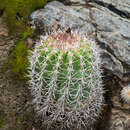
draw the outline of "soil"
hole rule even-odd
[[[11,51],[15,43],[15,39],[8,34],[8,30],[5,25],[2,24],[2,20],[0,17],[0,130],[32,130],[33,128],[32,123],[33,125],[34,118],[34,114],[33,107],[31,104],[31,98],[30,93],[28,87],[25,82],[19,80],[16,78],[18,77],[11,74],[9,69],[5,69],[4,66],[4,65],[8,59]]]

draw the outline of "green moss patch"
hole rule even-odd
[[[6,123],[2,117],[0,117],[0,128],[3,128],[6,124]]]
[[[35,10],[39,8],[43,8],[43,7],[48,1],[52,1],[50,0],[0,0],[0,10],[4,10],[4,21],[8,27],[10,31],[10,33],[17,34],[21,33],[26,30],[26,27],[28,23],[30,13]]]
[[[8,63],[11,67],[12,68],[12,72],[16,74],[22,79],[24,79],[24,76],[26,72],[26,68],[28,67],[29,63],[27,58],[28,54],[27,51],[28,49],[26,43],[24,41],[20,40],[21,41],[18,41],[12,53],[8,62]]]

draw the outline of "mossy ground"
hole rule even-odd
[[[11,34],[20,34],[24,32],[25,31],[28,24],[29,16],[31,12],[39,8],[43,8],[43,7],[48,1],[52,1],[50,0],[0,0],[0,10],[4,10],[4,14],[3,16],[5,24],[7,25],[9,29]]]
[[[13,51],[10,56],[10,58],[8,62],[8,65],[12,67],[11,68],[12,72],[19,76],[20,79],[24,79],[24,76],[26,72],[26,68],[27,68],[29,63],[28,62],[27,55],[28,55],[27,51],[28,49],[26,43],[25,43],[21,40],[20,42],[19,40],[15,47]]]
[[[30,29],[30,27],[27,27],[27,29],[24,33],[23,31],[23,35],[22,38],[21,38],[17,41],[15,46],[10,56],[7,64],[11,67],[12,72],[16,75],[21,79],[28,79],[25,76],[27,72],[27,68],[29,64],[28,57],[27,59],[28,55],[28,50],[30,49],[28,49],[26,41],[25,42],[26,37],[31,36],[33,35],[33,31],[34,30]]]
[[[14,48],[11,54],[9,59],[8,64],[11,68],[13,73],[17,75],[20,79],[25,79],[26,68],[28,67],[29,63],[27,58],[28,54],[28,49],[27,44],[25,39],[28,37],[30,37],[34,34],[32,29],[31,29],[28,24],[29,18],[29,14],[30,16],[31,12],[39,8],[43,8],[43,7],[48,1],[52,1],[50,0],[4,0],[0,0],[0,11],[3,11],[3,15],[2,17],[4,22],[3,23],[8,27],[10,35],[16,36],[18,40],[16,43]]]
[[[4,121],[3,117],[0,116],[0,128],[3,128],[6,124],[5,119]]]

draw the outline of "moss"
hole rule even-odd
[[[28,26],[27,25],[27,30],[24,32],[23,33],[21,37],[22,38],[18,38],[20,39],[16,42],[14,47],[10,54],[8,61],[4,61],[6,62],[3,64],[1,69],[0,70],[2,72],[6,71],[6,70],[10,69],[12,73],[10,74],[13,74],[18,75],[16,76],[20,79],[27,79],[24,75],[27,71],[26,72],[28,65],[28,50],[32,48],[28,48],[28,45],[25,39],[27,39],[27,37],[35,37],[35,35],[37,36],[35,33],[34,35],[34,30],[33,30]]]
[[[4,23],[6,24],[9,29],[10,34],[12,34],[20,38],[19,39],[17,42],[15,47],[14,48],[13,52],[12,52],[8,61],[7,66],[11,67],[12,72],[16,74],[21,79],[25,79],[24,75],[25,75],[27,68],[29,64],[27,56],[28,56],[28,50],[27,45],[25,41],[25,40],[29,35],[30,37],[34,34],[33,31],[28,25],[29,16],[33,10],[34,11],[35,9],[42,8],[45,4],[47,2],[52,0],[0,0],[0,10],[4,10],[3,19]]]
[[[3,118],[1,116],[0,118],[0,128],[3,128],[6,124]]]
[[[26,38],[30,36],[30,37],[33,36],[34,32],[34,30],[32,30],[28,25],[26,28],[26,31],[24,31],[21,37],[16,43],[14,48],[10,56],[8,61],[7,66],[9,66],[14,74],[16,75],[21,79],[28,79],[25,76],[25,75],[27,72],[27,67],[29,66],[29,62],[27,56],[28,58],[28,50],[29,50],[27,46],[27,44],[25,40]]]
[[[24,79],[25,78],[24,76],[26,72],[26,68],[28,67],[29,63],[27,58],[28,54],[27,52],[28,50],[26,43],[22,40],[19,40],[16,45],[11,55],[10,54],[10,58],[8,62],[9,66],[11,66],[12,72],[17,75],[18,75],[20,79]]]
[[[19,34],[23,33],[26,29],[26,27],[28,23],[30,13],[36,9],[39,8],[43,7],[43,5],[47,2],[52,0],[0,0],[0,10],[3,10],[4,8],[4,21],[8,27],[10,31],[11,34]]]
[[[24,39],[29,36],[31,37],[34,33],[34,30],[32,29],[28,26],[26,27],[26,31],[24,31],[22,35],[23,35],[22,38]]]

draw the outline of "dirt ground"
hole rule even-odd
[[[13,48],[15,41],[10,35],[9,37],[8,31],[4,25],[2,24],[2,20],[0,17],[0,130],[32,130],[33,126],[32,126],[34,115],[33,108],[30,102],[31,98],[28,87],[23,81],[19,81],[15,76],[10,73],[10,70],[5,69],[4,66],[3,66],[8,59],[10,52],[11,49]]]

